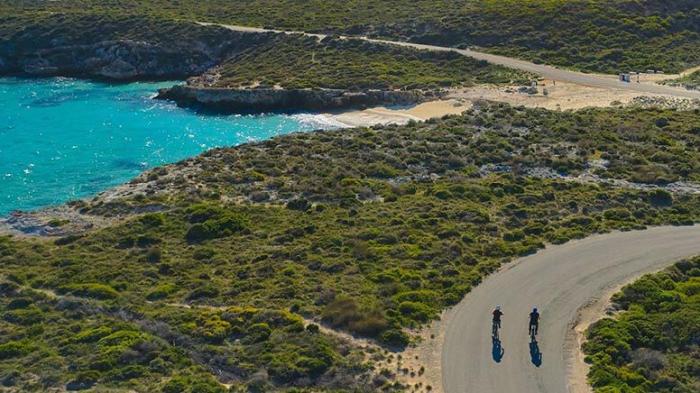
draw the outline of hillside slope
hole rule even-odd
[[[7,14],[26,11],[34,15],[51,11],[100,14],[149,15],[174,19],[203,21],[331,33],[366,34],[425,43],[455,46],[466,45],[483,47],[498,53],[589,71],[612,73],[631,70],[643,71],[650,69],[676,72],[700,64],[700,11],[695,0],[664,1],[660,0],[508,0],[412,1],[404,0],[382,1],[364,0],[336,1],[314,0],[302,2],[291,0],[213,0],[205,2],[185,0],[174,3],[166,0],[89,1],[85,0],[63,0],[48,2],[30,0],[4,1],[0,5],[0,9]]]

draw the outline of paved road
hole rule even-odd
[[[558,246],[552,246],[532,256],[523,258],[490,276],[457,305],[447,327],[442,358],[443,385],[446,393],[563,393],[568,391],[566,359],[570,356],[564,350],[566,340],[571,338],[573,322],[578,309],[608,290],[641,274],[661,269],[678,259],[700,254],[700,226],[686,227],[659,227],[642,231],[622,232],[600,235]],[[494,347],[491,337],[491,311],[496,304],[502,305],[504,313],[503,324],[500,334],[503,356]],[[528,314],[534,304],[541,310],[541,323],[537,346],[531,346],[527,330]]]
[[[541,75],[546,79],[605,89],[612,89],[629,90],[652,95],[667,95],[684,98],[693,98],[700,99],[700,91],[695,91],[650,83],[622,83],[615,76],[594,74],[588,74],[567,70],[508,57],[490,54],[468,49],[463,50],[453,48],[396,41],[372,39],[365,37],[353,37],[371,42],[409,47],[418,49],[438,51],[454,51],[463,55],[494,64],[503,65],[508,67]],[[219,24],[199,23],[203,25],[215,25],[238,31],[263,33],[264,32],[286,33],[290,34],[294,33],[323,38],[324,34],[314,34],[292,31],[286,31]]]

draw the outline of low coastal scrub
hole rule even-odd
[[[0,237],[0,313],[0,379],[22,391],[44,391],[49,388],[92,386],[170,392],[201,385],[219,392],[224,382],[237,389],[281,391],[293,388],[364,391],[395,389],[390,372],[375,369],[358,350],[304,320],[312,319],[334,329],[370,339],[390,350],[400,350],[413,340],[408,331],[437,317],[442,309],[458,302],[487,275],[515,258],[534,253],[548,243],[562,243],[594,234],[666,224],[687,225],[700,221],[700,194],[670,191],[663,187],[670,181],[698,182],[698,113],[649,109],[594,109],[575,112],[555,112],[481,103],[461,116],[405,125],[293,134],[258,143],[209,151],[201,156],[149,172],[131,182],[136,194],[72,204],[84,214],[121,217],[108,226],[54,241]],[[207,236],[188,236],[196,225],[205,225]],[[636,178],[642,167],[652,168],[646,178]],[[613,180],[645,183],[608,184]]]
[[[0,283],[2,295],[0,299],[0,331],[2,335],[0,346],[0,382],[5,389],[27,392],[44,392],[60,386],[68,390],[87,390],[98,384],[105,388],[127,388],[138,391],[158,391],[151,389],[161,385],[164,379],[187,377],[194,385],[209,386],[210,390],[196,391],[224,392],[218,382],[204,369],[192,361],[183,350],[165,340],[145,331],[137,321],[126,321],[103,310],[96,312],[96,308],[80,301],[54,298],[33,290],[21,289],[17,284],[7,281]],[[13,315],[26,313],[30,310],[38,316],[30,320],[18,321]]]
[[[139,0],[117,1],[66,0],[46,2],[27,0],[7,0],[0,3],[0,11],[4,16],[23,11],[36,16],[51,12],[102,15],[148,15],[174,20],[201,21],[319,32],[377,36],[450,46],[478,46],[497,53],[588,71],[615,73],[626,71],[662,70],[671,73],[695,66],[700,62],[699,30],[700,14],[695,0],[548,0],[407,0],[387,1],[365,0],[314,0],[301,2],[296,0],[210,0],[205,2],[193,0]]]
[[[700,256],[679,263],[661,273],[646,276],[626,287],[613,297],[613,304],[620,312],[616,316],[599,321],[589,329],[584,347],[587,361],[592,364],[588,379],[596,392],[614,393],[621,392],[696,392],[700,386],[700,355],[698,339],[700,330]]]
[[[49,295],[17,284],[16,281],[1,281],[0,316],[0,383],[7,389],[25,392],[44,392],[56,389],[85,390],[93,388],[137,391],[141,392],[214,393],[275,390],[285,385],[326,387],[330,391],[341,388],[366,393],[374,383],[360,353],[337,340],[305,327],[301,318],[286,311],[233,307],[217,310],[196,310],[178,306],[165,306],[141,308],[126,304],[108,306],[86,298]],[[383,390],[392,391],[392,385],[385,385]],[[30,319],[26,316],[31,313],[36,316]],[[220,382],[231,384],[230,389]]]

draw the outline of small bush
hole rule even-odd
[[[147,299],[151,301],[159,300],[167,297],[173,293],[177,292],[177,287],[175,285],[168,283],[164,284],[161,284],[148,293]]]
[[[85,390],[91,388],[99,380],[100,376],[99,372],[90,370],[92,371],[84,371],[79,373],[70,381],[66,385],[66,389],[71,390]]]
[[[11,358],[25,355],[31,352],[32,348],[28,342],[16,341],[10,341],[4,344],[0,344],[0,359],[7,359]]]
[[[59,292],[65,294],[69,294],[77,296],[81,296],[103,300],[116,299],[120,294],[113,288],[107,285],[98,283],[87,283],[85,284],[72,284],[63,286],[59,288]]]
[[[323,320],[336,328],[346,329],[353,333],[359,334],[364,336],[375,337],[388,328],[388,322],[382,313],[376,310],[361,310],[354,300],[349,298],[340,298],[327,305],[322,314]]]
[[[102,338],[107,336],[112,333],[112,329],[106,326],[101,326],[96,328],[87,329],[80,332],[74,337],[74,340],[78,342],[85,343],[96,342]]]
[[[649,193],[649,199],[652,204],[656,206],[671,206],[673,203],[673,198],[672,194],[667,191],[661,189],[657,189]]]
[[[400,330],[395,329],[391,329],[382,333],[380,337],[380,341],[384,344],[390,347],[397,348],[403,348],[407,346],[410,342],[410,338],[407,334]]]
[[[210,284],[205,284],[190,292],[190,293],[187,297],[188,300],[195,300],[205,298],[213,298],[219,295],[219,289],[214,286]]]
[[[143,225],[147,227],[154,228],[159,227],[165,223],[165,216],[161,213],[150,213],[140,217],[140,221]]]
[[[207,240],[230,236],[240,231],[246,227],[247,221],[244,217],[233,212],[225,212],[215,218],[209,218],[202,222],[198,222],[190,227],[186,234],[187,241],[191,243],[196,243]],[[204,215],[196,217],[200,220]]]
[[[146,254],[146,260],[150,263],[157,263],[161,261],[162,255],[160,248],[156,247],[153,247],[149,248]]]
[[[252,325],[247,329],[246,340],[248,342],[257,343],[262,341],[266,341],[270,336],[272,331],[267,323],[257,323]]]

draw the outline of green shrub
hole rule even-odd
[[[673,202],[673,198],[671,194],[667,191],[659,189],[649,192],[649,198],[651,203],[656,206],[671,206]]]
[[[399,348],[403,348],[407,346],[410,342],[409,336],[401,330],[394,329],[390,329],[383,332],[380,336],[380,341],[384,344],[390,347]]]
[[[146,254],[146,260],[150,263],[157,263],[161,261],[162,255],[160,248],[156,247],[153,247],[149,248]]]
[[[58,289],[62,294],[68,294],[77,296],[81,296],[104,300],[115,299],[119,297],[119,293],[113,288],[107,285],[98,283],[86,283],[84,284],[71,284],[62,286]]]
[[[219,295],[219,289],[214,286],[210,284],[204,284],[195,289],[188,294],[187,299],[190,300],[196,300],[204,298],[213,298]]]
[[[384,316],[377,310],[362,310],[353,299],[347,298],[340,298],[327,305],[322,314],[322,319],[334,327],[349,330],[350,332],[366,336],[375,337],[388,327],[388,322]]]
[[[614,209],[606,210],[604,214],[604,217],[609,220],[613,220],[620,221],[628,220],[631,216],[631,215],[630,211],[624,208],[618,208]]]
[[[142,333],[137,331],[131,330],[119,330],[110,334],[99,339],[97,342],[100,347],[108,348],[111,347],[129,347],[142,342],[147,341],[147,337]]]
[[[17,299],[12,299],[9,304],[8,302],[7,308],[8,310],[21,309],[25,309],[32,305],[33,303],[31,299],[27,298],[15,298]]]
[[[216,210],[217,214],[214,216],[209,215],[213,210],[209,209],[204,211],[200,209],[193,213],[194,217],[190,215],[190,221],[197,222],[188,229],[186,236],[187,241],[191,243],[196,243],[207,240],[230,236],[240,231],[246,227],[247,223],[247,219],[241,215],[228,211]],[[202,223],[200,220],[204,220]]]
[[[403,315],[420,322],[426,322],[431,319],[434,313],[432,311],[429,307],[422,303],[410,302],[406,301],[399,304],[398,309]]]
[[[105,326],[99,326],[101,327],[92,328],[83,330],[74,336],[74,341],[85,343],[96,342],[102,338],[107,336],[112,333],[112,328]]]
[[[3,314],[3,319],[9,322],[20,325],[33,325],[39,323],[44,319],[43,314],[41,310],[35,306],[31,306],[23,309],[17,309],[8,311]]]
[[[0,345],[0,359],[7,359],[25,355],[32,351],[32,347],[30,343],[25,341],[10,341]]]
[[[151,301],[159,300],[167,297],[172,294],[176,292],[178,288],[173,284],[167,283],[159,285],[147,294],[146,298]]]
[[[395,169],[385,164],[370,164],[366,170],[366,174],[371,177],[382,178],[390,178],[395,177],[399,174]]]
[[[140,219],[140,221],[144,226],[154,228],[162,226],[165,222],[165,215],[161,213],[150,213],[143,215]]]
[[[186,378],[179,376],[174,376],[168,381],[164,384],[162,391],[164,393],[182,393],[187,391],[188,384],[188,380]]]
[[[227,212],[221,206],[207,203],[200,204],[196,204],[189,207],[186,211],[187,218],[190,223],[202,223],[208,220],[212,219],[216,219],[225,216]]]
[[[76,374],[74,378],[65,385],[68,390],[83,390],[91,388],[95,383],[99,381],[100,377],[99,372],[91,370],[92,371],[83,371]]]
[[[108,379],[115,381],[124,381],[133,379],[141,377],[147,373],[147,369],[140,365],[128,365],[128,366],[111,370],[108,375]]]
[[[267,323],[256,323],[249,326],[246,332],[246,341],[254,343],[265,341],[271,336],[272,330]]]

